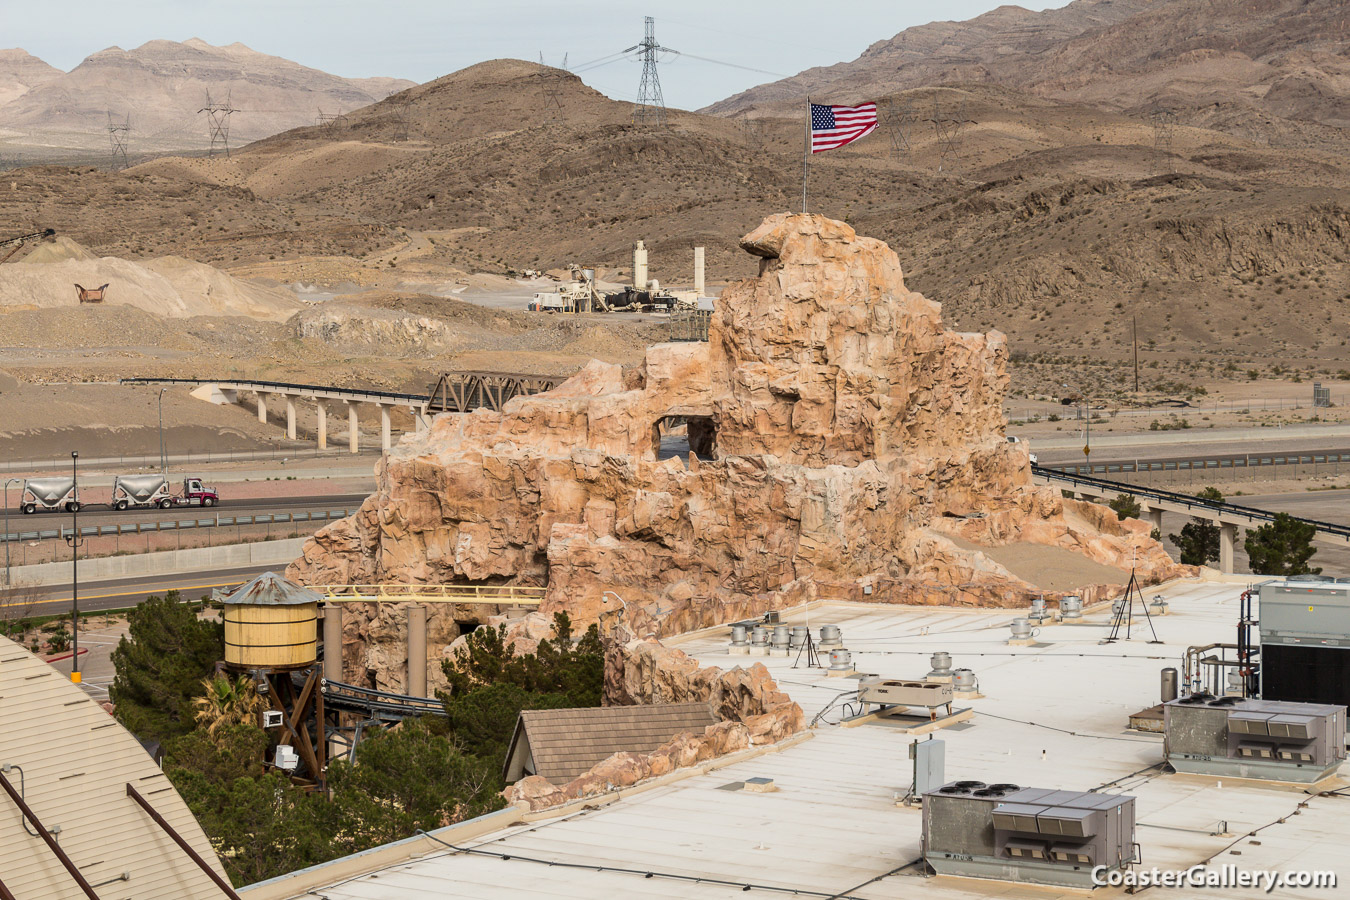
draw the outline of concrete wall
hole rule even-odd
[[[82,560],[79,565],[80,582],[147,576],[156,576],[254,566],[273,565],[283,567],[300,556],[303,544],[308,538],[290,539]],[[12,568],[12,581],[25,584],[68,584],[71,576],[71,564],[69,560]]]

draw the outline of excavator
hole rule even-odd
[[[48,229],[0,241],[0,253],[4,253],[0,258],[0,264],[4,264],[18,252],[26,244],[51,238],[55,235],[55,229]]]

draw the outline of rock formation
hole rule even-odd
[[[748,669],[701,668],[686,654],[651,640],[610,641],[606,646],[604,700],[606,706],[709,701],[719,720],[701,733],[683,732],[650,753],[617,752],[563,786],[554,785],[541,776],[529,776],[508,787],[503,794],[509,802],[522,802],[537,810],[625,787],[724,755],[783,740],[804,728],[803,709],[779,689],[764,665],[757,664]]]
[[[548,586],[542,614],[566,609],[579,629],[612,613],[637,635],[672,633],[736,619],[820,597],[891,602],[1021,606],[1038,590],[979,552],[979,545],[1045,544],[1123,569],[1136,560],[1141,580],[1153,582],[1182,573],[1141,522],[1119,522],[1103,508],[1061,499],[1059,490],[1033,486],[1025,446],[1006,442],[1001,405],[1007,382],[1002,334],[957,334],[943,330],[938,305],[907,289],[897,257],[886,245],[821,216],[773,215],[741,242],[760,261],[760,275],[727,288],[712,317],[709,343],[654,345],[633,371],[594,361],[553,392],[512,400],[502,411],[438,416],[429,432],[408,437],[379,465],[377,491],[354,516],[320,530],[288,572],[299,582],[517,583]],[[712,456],[661,458],[661,436],[680,422]]]

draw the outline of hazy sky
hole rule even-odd
[[[666,46],[711,60],[761,70],[756,72],[686,57],[672,57],[659,70],[667,105],[695,109],[748,87],[808,68],[854,58],[871,43],[935,18],[965,19],[998,6],[990,0],[948,0],[938,3],[909,0],[847,0],[840,2],[713,0],[652,0],[639,4],[609,0],[361,0],[72,0],[44,5],[25,0],[0,0],[0,47],[21,47],[63,70],[72,68],[90,53],[115,45],[128,49],[157,38],[184,40],[195,36],[217,45],[240,41],[257,50],[348,77],[391,75],[423,82],[486,59],[512,57],[537,60],[541,50],[551,65],[560,65],[566,52],[571,68],[612,55],[641,40],[643,15],[655,16],[658,40]],[[626,58],[580,73],[585,81],[613,98],[634,99],[641,66]],[[1066,4],[1067,0],[1024,4],[1037,10]]]

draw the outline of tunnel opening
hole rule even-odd
[[[677,457],[686,460],[691,452],[698,460],[714,460],[716,451],[716,427],[712,417],[695,415],[667,415],[657,420],[652,427],[652,444],[658,459]]]

